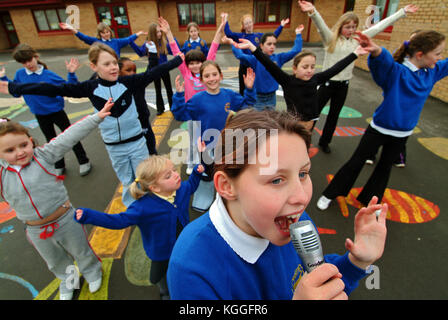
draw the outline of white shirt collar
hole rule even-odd
[[[200,43],[201,38],[199,37],[195,40],[194,40],[190,38],[189,39],[189,40],[191,43],[194,42]]]
[[[241,258],[249,263],[254,264],[267,248],[269,244],[269,240],[248,235],[237,226],[230,217],[219,194],[217,194],[216,199],[210,207],[209,212],[210,219],[220,235],[226,242]]]
[[[33,71],[35,72],[28,70],[30,69],[25,68],[25,71],[27,75],[30,75],[34,73],[38,75],[41,75],[44,69],[44,67],[42,65],[38,64],[38,67],[36,71]]]
[[[421,68],[419,68],[412,63],[409,59],[409,58],[406,57],[403,62],[402,65],[406,66],[407,67],[413,72],[415,72],[419,70]]]
[[[112,40],[110,39],[105,39],[101,37],[101,39],[103,42],[107,42]]]

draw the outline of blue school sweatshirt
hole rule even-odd
[[[260,43],[261,38],[263,35],[263,33],[257,32],[250,33],[242,32],[232,32],[229,26],[228,22],[226,22],[224,29],[224,31],[225,35],[235,41],[235,42],[239,42],[239,39],[246,39],[250,41],[257,47]],[[278,38],[283,30],[283,26],[279,25],[275,31],[273,32],[276,38]],[[244,48],[243,53],[251,55],[252,53],[249,49],[245,49]]]
[[[254,70],[256,75],[254,87],[256,88],[257,93],[270,93],[274,92],[278,89],[279,85],[269,72],[266,69],[261,62],[259,62],[253,54],[244,54],[241,49],[236,48],[233,46],[231,46],[234,54],[236,58],[240,60],[243,64],[249,66]],[[302,49],[302,38],[301,34],[297,34],[294,44],[290,51],[282,53],[275,53],[269,56],[272,61],[277,64],[280,68],[287,62],[294,58]]]
[[[368,65],[374,81],[382,88],[384,100],[376,109],[373,116],[373,121],[375,125],[385,129],[399,131],[410,131],[414,129],[418,122],[421,111],[435,83],[448,75],[448,59],[437,62],[434,68],[421,69],[413,71],[408,67],[402,64],[395,62],[391,54],[383,47],[380,55],[374,58],[369,54]]]
[[[177,220],[184,227],[189,223],[189,209],[190,197],[196,190],[200,181],[201,174],[197,172],[197,165],[188,180],[182,182],[180,187],[176,192],[175,199],[173,204],[153,194],[147,194],[135,201],[128,207],[126,211],[118,214],[109,214],[86,208],[78,208],[83,210],[83,214],[80,220],[76,220],[76,215],[74,215],[74,220],[83,224],[90,224],[110,229],[122,229],[134,225],[138,226],[140,230],[142,238],[144,250],[149,258],[154,261],[164,261],[169,259],[176,240],[176,230]]]
[[[256,98],[254,89],[245,89],[244,97],[232,90],[225,88],[220,88],[219,94],[211,94],[206,91],[199,92],[185,103],[184,92],[176,92],[173,96],[173,103],[171,110],[176,120],[180,121],[195,120],[201,122],[201,137],[207,129],[215,129],[220,131],[224,128],[227,117],[230,110],[234,111],[238,111],[247,107],[255,104]],[[205,141],[207,145],[213,141],[212,138],[210,142]]]
[[[136,34],[132,34],[131,36],[123,38],[112,38],[109,40],[105,40],[89,36],[86,35],[78,31],[75,35],[77,37],[82,41],[89,45],[93,44],[95,42],[99,42],[109,46],[115,51],[119,59],[120,57],[121,48],[126,46],[137,39],[137,35]]]
[[[255,263],[249,263],[237,254],[216,229],[210,217],[210,212],[207,213],[193,221],[183,230],[174,247],[170,260],[167,277],[171,299],[178,300],[286,300],[292,299],[295,288],[304,273],[305,268],[291,242],[283,246],[277,246],[270,243]],[[365,271],[353,265],[350,261],[347,253],[341,256],[336,254],[325,255],[325,261],[336,265],[343,276],[342,280],[345,284],[345,291],[348,295],[357,287],[359,280],[366,275]],[[311,220],[308,214],[304,213],[299,220]]]
[[[192,41],[189,39],[186,40],[183,45],[181,49],[179,50],[185,54],[191,50],[192,50],[196,49],[201,51],[204,53],[205,57],[207,57],[209,49],[205,40],[198,38],[198,40],[194,41]]]
[[[25,67],[17,70],[13,81],[15,83],[38,83],[43,82],[58,85],[66,83],[77,83],[78,81],[75,73],[68,73],[68,80],[67,82],[57,74],[47,69],[43,69],[41,74],[35,73],[27,74]],[[62,96],[51,97],[36,95],[24,94],[23,97],[31,112],[38,115],[46,115],[61,111],[64,107],[64,100]],[[10,81],[6,76],[0,79],[3,81]],[[16,97],[20,97],[20,94],[12,94]]]

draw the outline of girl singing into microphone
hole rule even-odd
[[[379,205],[375,196],[366,208],[360,209],[355,218],[355,231],[354,240],[347,239],[345,245],[347,252],[343,255],[330,254],[325,256],[326,263],[319,266],[309,274],[305,274],[303,264],[290,241],[289,225],[299,220],[311,220],[305,210],[312,197],[312,186],[309,174],[311,165],[308,153],[310,134],[290,113],[274,111],[257,111],[251,108],[230,116],[215,149],[214,185],[218,194],[209,211],[189,224],[183,231],[175,245],[171,255],[167,277],[171,299],[223,299],[227,300],[268,299],[345,299],[366,273],[364,269],[382,256],[386,235],[385,223],[387,204]],[[375,214],[376,209],[381,211],[378,220]]]

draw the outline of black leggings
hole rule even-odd
[[[48,143],[49,141],[57,136],[54,125],[58,126],[61,132],[68,128],[71,124],[67,115],[64,110],[45,115],[40,115],[34,114],[44,135]],[[89,162],[84,149],[79,141],[73,148],[75,154],[79,164],[84,164]],[[55,163],[55,168],[61,169],[65,167],[64,157]]]
[[[318,97],[319,115],[326,104],[330,99],[330,105],[329,110],[323,130],[322,135],[319,140],[319,145],[328,145],[331,141],[338,121],[339,115],[343,107],[348,92],[348,88],[349,84],[348,81],[328,81],[328,82],[320,86],[318,90]]]
[[[372,153],[372,150],[377,150],[382,145],[382,150],[380,158],[373,172],[357,198],[363,205],[367,205],[373,196],[378,196],[378,203],[381,201],[389,179],[392,166],[399,153],[403,148],[407,141],[408,137],[400,138],[383,134],[373,128],[369,124],[358,146],[349,161],[344,164],[331,181],[322,194],[329,199],[334,199],[338,196],[347,196],[355,182],[366,161]]]

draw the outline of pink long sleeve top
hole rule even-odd
[[[179,67],[178,67],[184,79],[185,101],[187,101],[193,96],[197,93],[206,90],[206,88],[203,84],[200,79],[200,74],[193,75],[184,61]],[[212,43],[207,56],[207,60],[215,60],[217,51],[219,47],[219,43],[213,42]],[[173,56],[176,56],[180,51],[176,42],[169,43]]]

